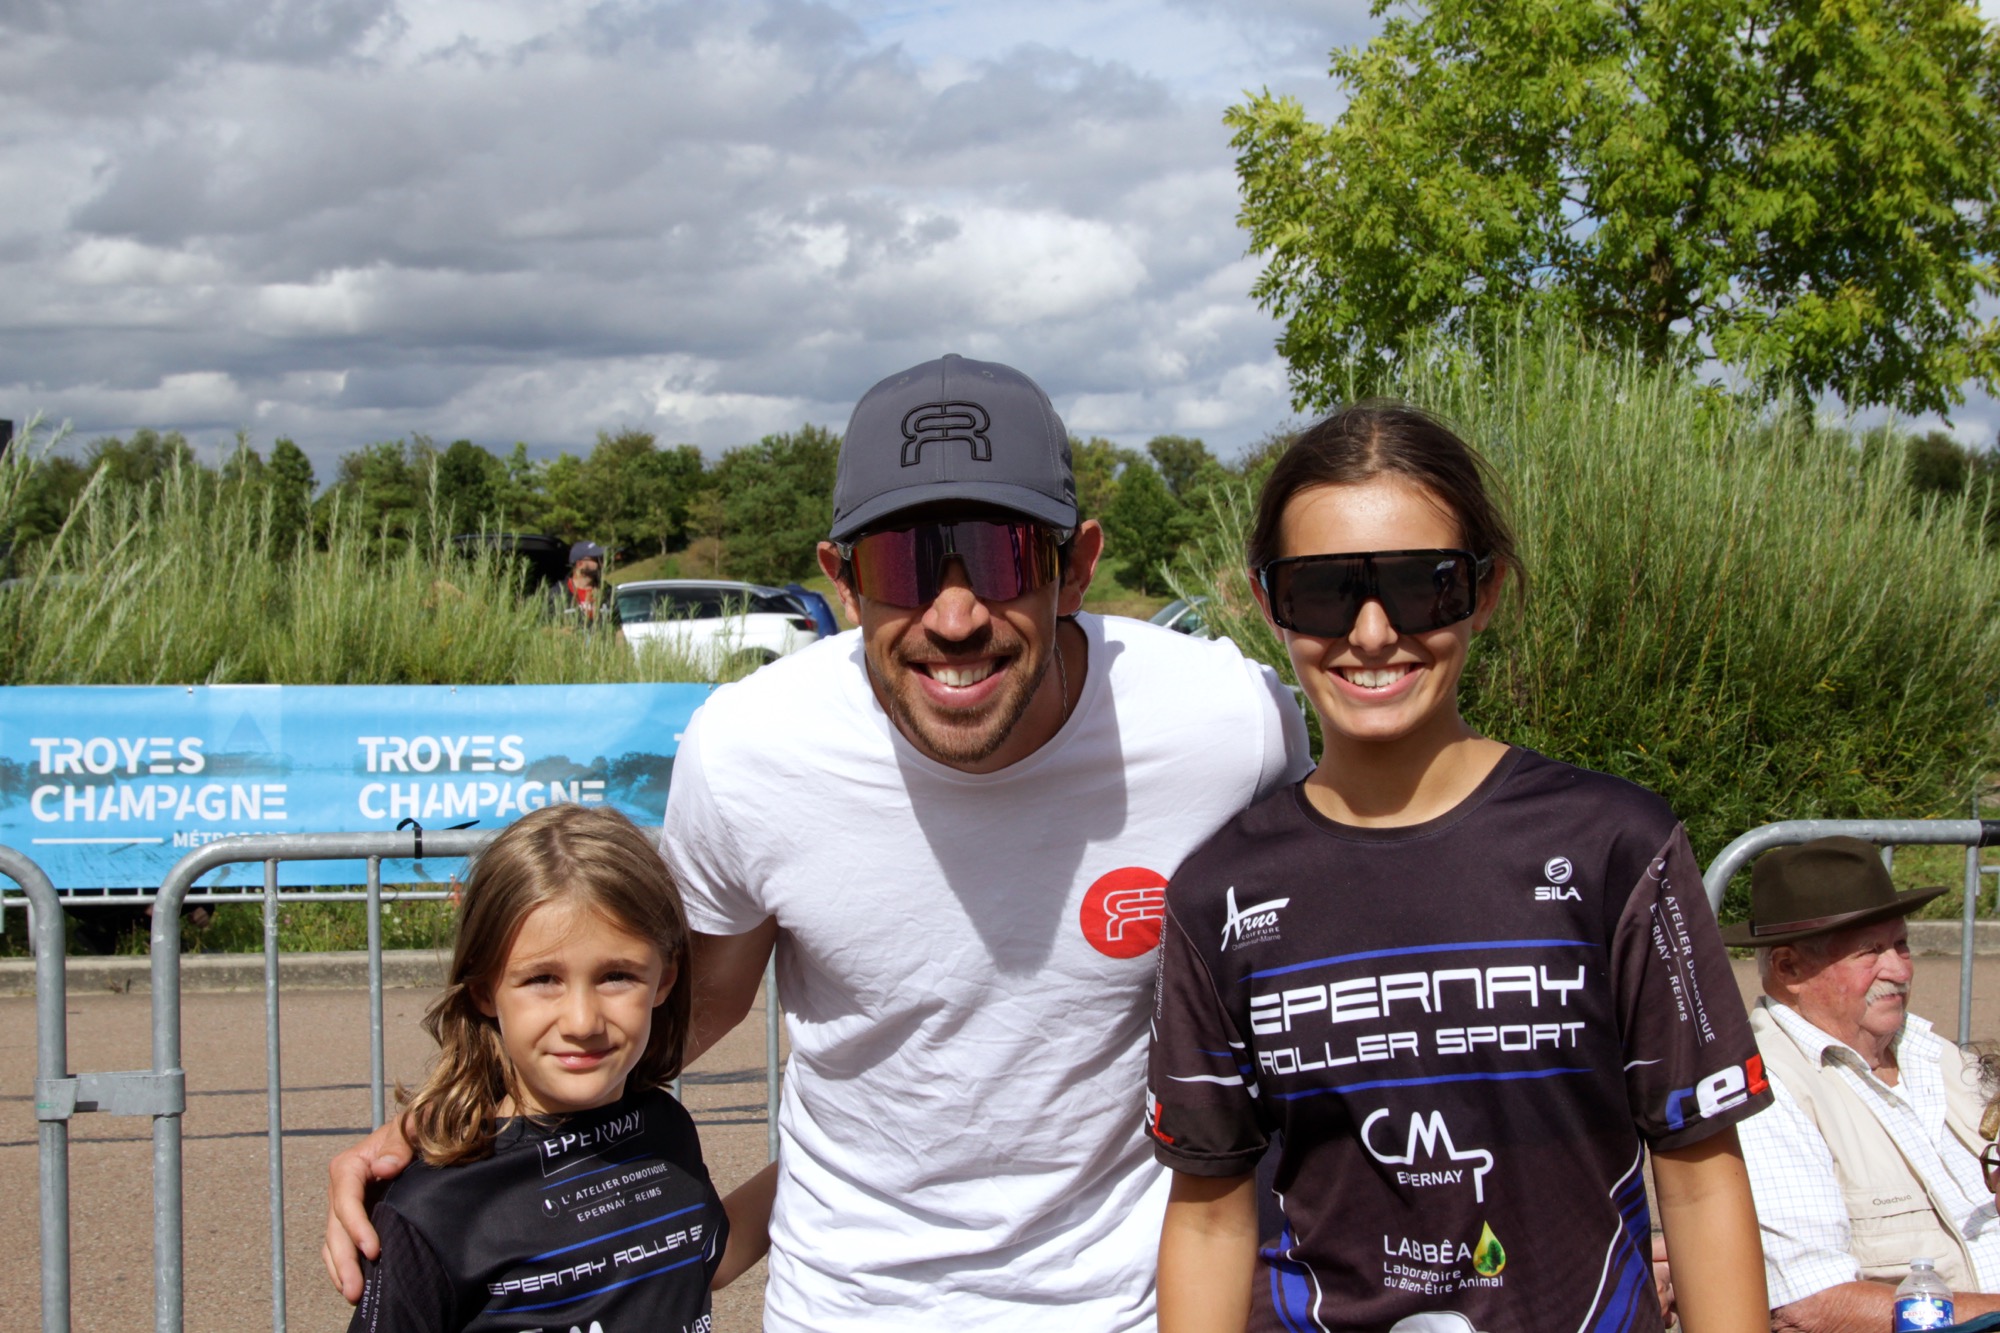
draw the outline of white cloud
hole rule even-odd
[[[17,3],[0,17],[0,410],[0,416],[72,416],[81,438],[143,426],[183,430],[218,447],[238,428],[299,439],[325,476],[339,451],[414,431],[490,444],[586,445],[597,430],[632,424],[715,450],[811,419],[839,426],[857,394],[881,375],[949,348],[1010,361],[1040,378],[1077,429],[1136,442],[1196,419],[1224,451],[1260,435],[1287,412],[1270,321],[1250,305],[1222,109],[1245,85],[1321,85],[1324,50],[1366,28],[1365,10],[1128,0],[893,8],[874,0],[768,0],[724,7],[677,0],[405,0],[215,0],[196,9],[135,0]]]

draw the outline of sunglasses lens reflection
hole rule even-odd
[[[855,589],[862,595],[897,607],[914,608],[928,604],[941,589],[946,559],[956,557],[975,596],[988,601],[1008,601],[1047,584],[1057,575],[1058,543],[1053,533],[1033,522],[959,521],[920,523],[907,528],[869,533],[855,541],[851,557]]]

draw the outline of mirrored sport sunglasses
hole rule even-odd
[[[1349,634],[1367,600],[1379,601],[1396,631],[1409,635],[1447,626],[1469,617],[1476,607],[1479,586],[1492,564],[1463,550],[1421,549],[1288,557],[1269,562],[1258,572],[1275,623],[1283,628],[1318,637],[1337,638]]]
[[[1026,519],[1015,521],[966,520],[922,522],[899,528],[864,533],[849,545],[835,547],[849,563],[856,593],[897,607],[912,608],[927,605],[941,589],[947,557],[959,559],[973,594],[985,601],[1008,601],[1047,584],[1059,575],[1059,548],[1070,534]]]

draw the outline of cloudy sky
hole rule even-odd
[[[550,451],[629,425],[714,451],[810,420],[840,426],[856,396],[879,376],[947,350],[1011,362],[1039,378],[1073,430],[1136,444],[1162,431],[1201,435],[1226,456],[1290,417],[1273,322],[1252,305],[1222,110],[1250,87],[1296,92],[1322,118],[1335,112],[1325,53],[1369,35],[1366,0],[748,0],[723,4],[651,0],[0,0],[0,417],[72,420],[78,442],[146,425],[183,430],[214,458],[241,428],[259,448],[290,434],[327,477],[339,452],[414,432]],[[1958,422],[1969,438],[1993,438],[1984,402]]]

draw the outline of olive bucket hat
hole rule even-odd
[[[1834,836],[1767,852],[1753,867],[1750,919],[1722,929],[1724,943],[1739,947],[1771,947],[1908,914],[1947,891],[1944,885],[1897,891],[1875,845],[1854,837]]]

